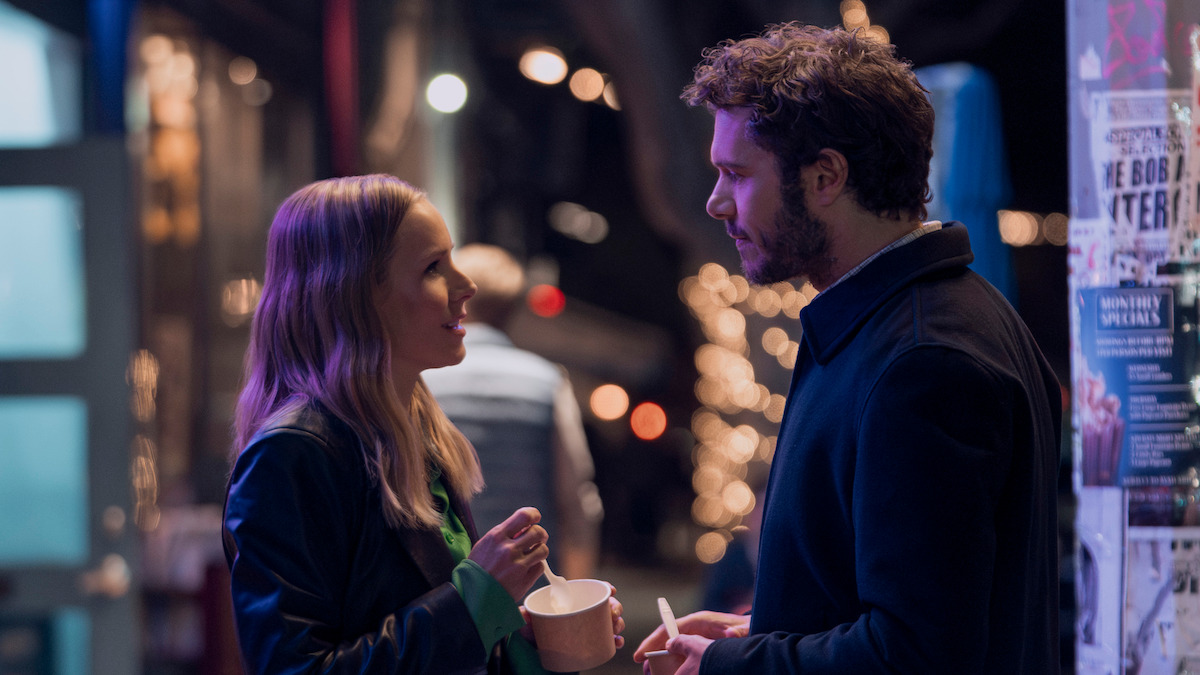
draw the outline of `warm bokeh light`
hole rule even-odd
[[[720,264],[708,263],[678,284],[678,296],[697,320],[707,341],[695,350],[694,361],[698,376],[693,389],[700,407],[691,414],[691,430],[695,442],[692,452],[693,521],[696,525],[713,530],[699,538],[695,554],[702,560],[715,560],[722,556],[731,531],[743,526],[742,519],[752,511],[757,501],[747,477],[762,475],[774,457],[777,437],[766,433],[777,430],[784,414],[786,388],[799,353],[799,343],[789,338],[789,330],[800,330],[794,321],[817,293],[808,282],[798,286],[785,281],[763,286],[751,286],[743,276],[732,274]]]
[[[776,356],[782,354],[787,348],[789,340],[787,333],[781,328],[773,326],[764,331],[762,338],[762,346],[767,353]]]
[[[605,88],[605,78],[600,72],[590,68],[581,68],[572,75],[569,81],[569,89],[575,97],[583,101],[593,101],[602,96]]]
[[[852,7],[843,12],[842,17],[843,24],[846,29],[851,31],[857,28],[866,28],[869,24],[869,19],[865,8],[858,2],[859,6]]]
[[[200,144],[196,95],[199,89],[196,60],[187,41],[160,35],[151,35],[144,39],[139,47],[141,88],[148,96],[148,118],[147,151],[142,162],[141,172],[151,189],[147,189],[148,201],[143,205],[142,232],[148,242],[158,244],[172,240],[186,248],[197,244],[201,235],[200,178]]]
[[[160,367],[157,359],[149,350],[143,349],[133,354],[126,371],[126,382],[130,385],[131,393],[131,410],[135,418],[140,422],[147,423],[152,421],[157,413],[156,405],[157,389]]]
[[[749,513],[754,508],[756,499],[750,487],[744,481],[739,480],[731,482],[723,488],[721,492],[723,504],[725,508],[736,515],[743,516]]]
[[[624,415],[629,405],[629,398],[627,392],[617,384],[606,384],[598,387],[591,394],[589,404],[593,414],[600,419],[608,421],[617,419]]]
[[[142,60],[148,64],[154,65],[163,63],[173,54],[174,50],[173,41],[167,36],[160,34],[153,34],[145,37],[140,44],[139,51]]]
[[[716,263],[707,263],[702,266],[698,274],[698,278],[701,284],[707,289],[714,290],[721,284],[728,281],[730,277],[727,271],[720,265]]]
[[[604,87],[602,94],[603,101],[611,109],[619,111],[621,109],[613,83],[610,80]]]
[[[557,231],[567,236],[585,243],[594,244],[601,242],[606,238],[609,232],[608,221],[604,216],[577,203],[562,201],[551,206],[547,213],[548,222]]]
[[[799,317],[800,312],[808,303],[808,299],[801,290],[791,290],[784,294],[781,299],[782,305],[782,311],[785,316],[791,319],[795,319]]]
[[[786,399],[782,394],[772,394],[769,403],[764,412],[764,417],[769,421],[776,424],[782,422]]]
[[[710,493],[714,493],[722,489],[725,484],[725,478],[724,474],[721,470],[710,464],[695,468],[692,478],[692,485],[694,490],[697,494]]]
[[[1068,244],[1069,234],[1069,219],[1067,215],[1055,212],[1047,215],[1044,219],[1042,225],[1042,232],[1048,244],[1059,246],[1064,246]]]
[[[705,493],[697,496],[693,502],[692,511],[693,518],[697,523],[710,527],[722,527],[732,515],[724,506],[721,498],[718,494]]]
[[[658,405],[652,402],[643,402],[633,409],[630,419],[630,426],[636,436],[644,440],[653,440],[659,437],[665,432],[667,425],[667,417],[665,411]]]
[[[872,25],[865,29],[865,36],[882,43],[890,43],[890,34],[886,29],[879,25]]]
[[[700,536],[697,541],[695,547],[697,558],[702,562],[708,564],[713,564],[719,561],[724,557],[727,547],[727,539],[718,532],[709,532]]]
[[[768,437],[763,437],[760,442],[757,452],[757,459],[769,465],[772,461],[775,450],[777,439],[776,435]]]
[[[794,368],[798,355],[799,343],[789,341],[786,346],[785,350],[778,356],[778,361],[781,367],[790,370]]]
[[[549,284],[537,284],[530,288],[526,297],[527,304],[532,311],[539,316],[549,318],[556,316],[564,310],[566,302],[565,295],[561,289]]]
[[[519,70],[526,78],[542,84],[551,85],[557,84],[564,80],[569,69],[561,51],[554,48],[545,46],[527,49],[519,60]]]
[[[782,299],[779,293],[773,288],[764,288],[753,294],[753,299],[751,303],[754,310],[761,315],[769,318],[778,315],[782,309]]]
[[[1025,246],[1033,244],[1038,239],[1040,227],[1039,217],[1032,213],[1023,211],[1000,210],[998,214],[999,228],[1002,241],[1012,246]]]
[[[157,458],[158,450],[153,440],[142,434],[137,434],[132,441],[130,453],[132,459],[130,476],[134,490],[134,521],[142,531],[152,531],[159,525],[160,510],[157,504],[159,493]]]
[[[746,329],[746,320],[744,315],[740,312],[734,309],[728,308],[720,311],[716,323],[717,334],[722,338],[729,341],[744,337]]]
[[[731,430],[726,440],[725,451],[728,457],[733,461],[740,464],[744,464],[752,459],[758,446],[760,435],[753,427],[743,424]]]
[[[237,56],[230,61],[228,68],[228,74],[230,79],[234,84],[241,85],[246,85],[255,80],[257,76],[257,64],[251,59],[244,56]]]
[[[222,317],[227,326],[236,327],[244,324],[252,317],[261,294],[261,284],[252,277],[229,280],[222,289],[221,308]]]
[[[426,89],[426,98],[429,105],[439,112],[448,113],[458,112],[465,104],[468,93],[466,83],[460,78],[452,74],[442,74],[433,78],[429,83]]]

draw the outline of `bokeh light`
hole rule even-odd
[[[767,353],[776,356],[782,354],[787,348],[789,340],[787,333],[781,328],[774,326],[767,329],[762,336],[762,346]]]
[[[591,68],[581,68],[571,75],[568,85],[573,95],[581,101],[594,101],[602,96],[605,88],[605,77],[598,71]]]
[[[462,79],[452,74],[442,74],[433,78],[429,83],[426,89],[426,98],[429,105],[440,112],[447,113],[457,112],[464,106],[467,99],[468,92],[466,84]]]
[[[551,206],[547,213],[548,222],[555,230],[567,236],[585,243],[594,244],[601,242],[606,238],[609,232],[609,225],[607,220],[604,216],[574,202],[560,201]]]
[[[768,469],[775,452],[777,437],[766,433],[776,432],[784,414],[786,389],[799,352],[799,343],[791,339],[788,330],[799,330],[794,321],[817,293],[810,283],[798,285],[785,281],[763,286],[752,286],[742,275],[732,274],[718,263],[703,264],[695,275],[680,281],[677,294],[697,320],[707,341],[696,349],[693,357],[698,376],[693,387],[700,407],[691,414],[691,429],[695,442],[692,452],[694,497],[691,512],[695,525],[712,530],[698,537],[695,552],[698,559],[711,563],[723,557],[731,532],[747,526],[742,522],[754,509],[757,499],[752,487]]]
[[[604,87],[602,94],[602,98],[604,102],[609,108],[620,111],[621,107],[618,100],[615,88],[612,82],[610,80]]]
[[[237,56],[231,60],[228,68],[228,72],[230,79],[234,84],[241,85],[246,85],[253,81],[257,75],[257,64],[251,59],[244,56]]]
[[[744,516],[752,511],[756,503],[756,499],[753,491],[746,482],[739,480],[731,482],[724,487],[721,492],[724,507],[731,512],[740,516]]]
[[[659,437],[665,432],[667,425],[667,415],[660,405],[651,402],[643,402],[634,408],[630,418],[630,426],[636,436],[644,440],[653,440]]]
[[[566,303],[565,295],[558,287],[548,284],[537,284],[530,288],[526,296],[527,304],[532,311],[539,316],[546,318],[554,317],[563,311]]]
[[[1069,234],[1069,219],[1067,215],[1055,212],[1047,215],[1044,219],[1042,225],[1042,231],[1047,243],[1058,246],[1064,246],[1068,244]]]
[[[568,71],[568,67],[561,51],[551,47],[542,46],[528,49],[524,52],[519,61],[519,70],[526,78],[542,84],[551,85],[557,84],[564,80]]]
[[[709,532],[700,536],[696,543],[695,549],[697,557],[700,561],[707,564],[711,564],[719,561],[724,557],[727,547],[727,539],[718,532]]]
[[[598,387],[592,392],[589,401],[590,408],[597,418],[608,421],[617,419],[624,415],[629,405],[629,398],[627,392],[617,384],[606,384]]]
[[[999,226],[1001,238],[1004,243],[1017,247],[1031,245],[1037,241],[1040,228],[1040,219],[1035,214],[1021,211],[1000,210],[998,214]]]
[[[261,295],[261,284],[251,276],[227,281],[222,290],[221,305],[222,318],[227,326],[236,327],[242,325],[249,321],[252,317]]]

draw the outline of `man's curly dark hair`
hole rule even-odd
[[[892,218],[925,218],[935,116],[925,88],[919,83],[908,62],[896,57],[894,46],[840,28],[826,29],[793,23],[771,24],[759,36],[723,42],[702,52],[704,60],[695,68],[694,79],[680,96],[691,106],[703,105],[712,110],[742,107],[752,108],[747,130],[753,142],[776,155],[784,187],[794,185],[801,168],[815,161],[821,148],[831,148],[845,155],[849,164],[849,183],[860,205],[873,213]]]

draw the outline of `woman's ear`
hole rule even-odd
[[[801,179],[807,186],[810,197],[815,205],[828,206],[832,204],[845,192],[848,179],[848,163],[844,155],[838,151],[830,148],[820,150],[816,159],[810,164],[801,170]]]

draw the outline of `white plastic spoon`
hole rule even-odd
[[[657,600],[661,618],[667,631],[669,638],[676,638],[679,634],[676,620],[674,616],[673,612],[665,598],[661,597]]]
[[[550,592],[551,608],[558,613],[564,613],[570,610],[571,606],[571,592],[567,580],[560,576],[553,573],[546,560],[543,560],[544,574],[550,585]]]

